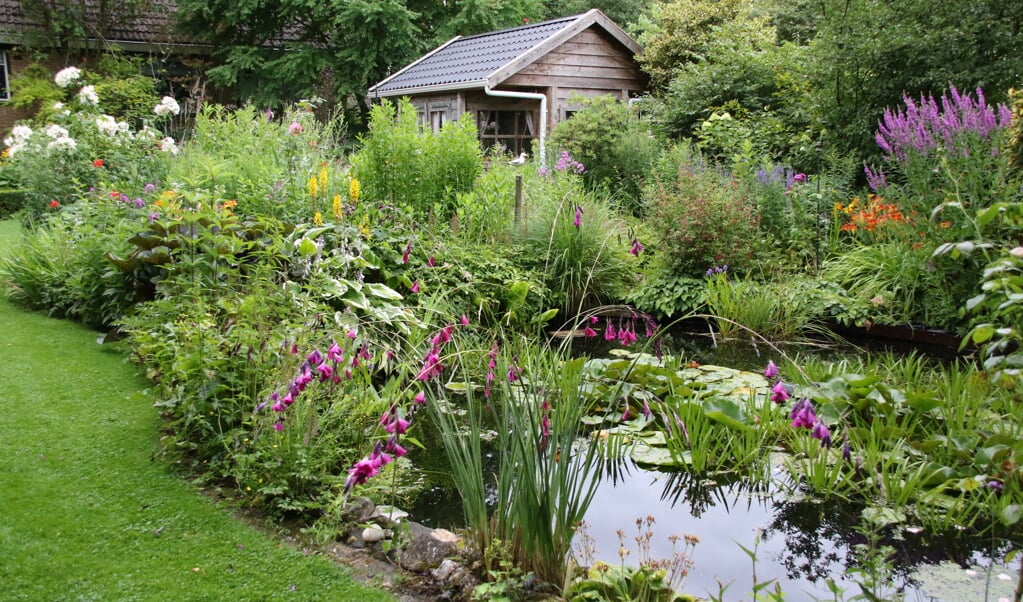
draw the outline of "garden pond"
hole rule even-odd
[[[900,590],[907,600],[947,601],[1011,599],[1019,577],[1016,561],[1010,566],[1003,561],[1012,548],[1005,534],[954,528],[952,533],[933,534],[900,516],[886,516],[860,502],[818,498],[798,483],[784,467],[785,453],[773,452],[769,479],[750,479],[727,470],[701,474],[671,470],[672,458],[664,449],[637,437],[624,457],[605,473],[586,514],[585,527],[575,543],[576,549],[589,548],[589,559],[614,564],[623,564],[635,566],[637,557],[668,560],[679,547],[669,536],[693,536],[699,540],[691,554],[692,566],[681,590],[701,597],[720,596],[724,586],[723,600],[747,599],[755,584],[774,580],[767,589],[781,588],[787,600],[837,599],[829,580],[849,598],[859,593],[871,563],[865,560],[864,549],[891,548],[873,555],[873,565],[882,581],[875,590],[888,598]],[[751,387],[766,399],[768,383],[759,372],[765,362],[764,349],[748,344],[698,344],[686,353],[708,362],[718,362],[742,369],[693,362],[683,370],[693,379],[703,379],[722,392],[748,395]],[[439,485],[423,494],[411,512],[418,522],[457,529],[462,519],[456,492]],[[817,352],[835,358],[850,351],[826,345]],[[876,537],[871,541],[861,525],[873,524]],[[934,349],[937,361],[949,358],[948,350]],[[890,350],[890,344],[873,342],[876,349]],[[637,543],[646,532],[644,551]]]

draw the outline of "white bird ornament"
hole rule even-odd
[[[528,156],[526,152],[522,152],[517,158],[508,161],[508,165],[514,166],[523,165],[526,161]]]

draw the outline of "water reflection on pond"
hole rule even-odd
[[[826,582],[829,577],[846,590],[846,598],[859,593],[859,586],[843,577],[847,567],[856,566],[854,546],[867,541],[857,530],[862,506],[834,501],[822,502],[785,490],[779,485],[754,484],[725,477],[699,479],[687,473],[647,471],[629,463],[603,481],[586,516],[587,531],[595,540],[595,559],[620,563],[618,529],[625,531],[627,547],[633,550],[625,562],[634,564],[636,518],[655,517],[650,554],[652,558],[669,558],[673,552],[668,536],[690,534],[701,539],[694,553],[694,566],[682,589],[697,596],[719,595],[719,582],[728,587],[724,600],[747,600],[753,584],[753,562],[740,546],[752,550],[759,532],[756,574],[760,582],[776,579],[787,600],[835,599]],[[894,585],[905,589],[907,600],[985,600],[985,575],[983,567],[988,565],[992,543],[991,537],[976,538],[961,532],[955,537],[931,537],[926,534],[902,531],[881,542],[894,548]],[[1011,597],[1016,577],[1015,570],[995,566],[988,600]],[[944,592],[951,581],[957,583],[956,595],[947,596]],[[1007,550],[996,549],[996,558]],[[977,573],[965,570],[973,565]]]
[[[728,586],[723,600],[750,600],[753,583],[753,562],[742,548],[753,549],[758,535],[756,575],[760,582],[776,579],[787,600],[835,600],[826,583],[830,577],[844,590],[846,600],[860,593],[859,586],[846,576],[849,568],[857,567],[857,545],[867,541],[857,529],[862,522],[862,505],[805,496],[780,469],[769,484],[741,479],[734,475],[695,476],[685,472],[662,472],[639,467],[625,459],[602,481],[586,516],[587,534],[594,539],[594,559],[619,564],[619,529],[625,533],[625,546],[631,550],[625,564],[636,566],[637,519],[655,518],[649,558],[671,558],[670,535],[696,535],[699,539],[693,557],[693,567],[682,590],[701,597],[718,596],[721,585]],[[1018,576],[1016,561],[1010,569],[990,559],[1001,559],[1010,548],[1001,536],[977,536],[966,531],[937,536],[913,529],[900,528],[886,533],[880,544],[895,549],[889,560],[892,566],[891,585],[904,589],[906,600],[950,601],[1011,599]],[[695,346],[682,350],[684,358],[758,372],[773,355],[772,350],[749,345]],[[412,516],[428,525],[458,528],[462,517],[456,492],[438,486],[419,498]],[[824,354],[839,358],[844,351],[830,346]],[[588,348],[589,356],[601,356]]]

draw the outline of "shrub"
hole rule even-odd
[[[685,144],[675,145],[659,162],[653,173],[653,180],[645,189],[645,202],[650,212],[649,224],[657,233],[666,262],[677,275],[699,276],[715,265],[728,264],[734,268],[748,265],[759,236],[759,221],[756,206],[733,178],[706,165],[697,151]]]
[[[473,119],[463,118],[444,124],[437,133],[421,128],[414,106],[406,99],[396,103],[384,102],[371,108],[369,132],[359,139],[363,148],[352,157],[353,173],[362,183],[367,200],[390,203],[410,209],[420,216],[433,216],[446,222],[455,211],[457,194],[470,191],[482,167],[482,156]]]
[[[630,107],[609,95],[579,100],[584,107],[552,130],[551,147],[566,151],[577,161],[584,165],[583,179],[590,190],[604,189],[620,199],[633,211],[638,212],[644,178],[659,152],[659,144],[654,138],[648,123],[638,117]]]
[[[235,110],[215,105],[205,105],[196,116],[193,133],[167,177],[170,182],[210,192],[216,190],[221,197],[238,201],[237,211],[247,215],[259,215],[299,222],[313,219],[315,213],[328,214],[332,211],[332,200],[336,195],[348,200],[350,180],[340,165],[346,126],[339,114],[324,124],[315,120],[311,104],[301,104],[286,110],[280,120],[250,106]]]

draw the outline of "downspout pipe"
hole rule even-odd
[[[489,85],[484,85],[484,91],[486,95],[496,97],[510,98],[532,100],[537,100],[540,102],[539,135],[539,160],[541,169],[546,167],[546,152],[547,112],[547,96],[541,93],[523,92],[500,90],[492,90]]]

